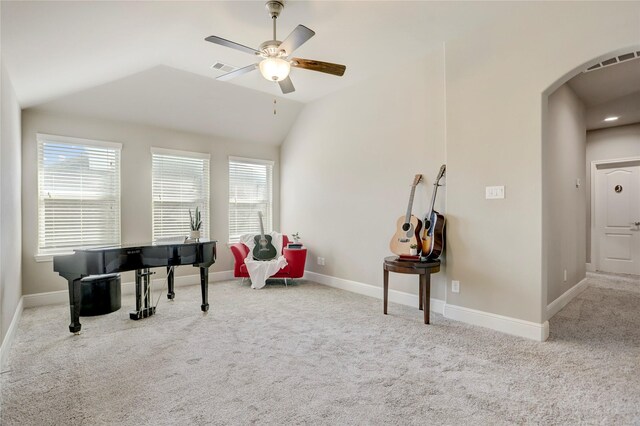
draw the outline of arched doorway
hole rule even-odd
[[[589,285],[588,272],[605,271],[610,264],[624,264],[628,267],[608,272],[640,273],[640,246],[640,228],[635,232],[633,214],[640,216],[640,194],[636,198],[633,188],[637,185],[640,190],[640,164],[636,173],[633,160],[640,159],[640,45],[603,55],[576,68],[552,85],[543,95],[542,185],[543,249],[543,285],[542,316],[548,320],[565,307]],[[612,129],[618,129],[616,149],[603,149],[604,144],[614,139]],[[600,220],[609,208],[608,221]],[[623,73],[629,73],[631,79],[619,78]],[[627,134],[626,142],[622,143],[620,134]],[[612,190],[617,199],[608,195]],[[603,256],[611,261],[602,263]],[[618,130],[626,126],[625,132]]]

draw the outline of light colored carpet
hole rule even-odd
[[[234,281],[210,285],[211,312],[201,315],[198,286],[178,288],[176,302],[161,301],[157,316],[134,323],[126,317],[133,298],[124,296],[122,310],[106,316],[82,319],[83,333],[76,337],[67,332],[68,308],[64,306],[25,309],[9,359],[9,368],[1,374],[2,425],[187,424],[543,424],[640,424],[640,283],[631,278],[590,275],[590,287],[552,319],[550,341],[539,343],[452,321],[434,314],[431,327],[422,324],[419,310],[391,303],[389,316],[382,315],[382,301],[303,281],[294,286],[273,285],[258,291]]]

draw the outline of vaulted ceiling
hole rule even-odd
[[[205,36],[216,35],[255,48],[271,37],[271,23],[262,1],[168,2],[19,2],[2,1],[2,56],[21,106],[81,111],[85,114],[117,118],[116,109],[130,117],[134,106],[147,124],[165,124],[184,129],[215,134],[233,133],[240,139],[280,143],[303,105],[375,75],[387,74],[391,85],[414,60],[444,42],[509,15],[518,4],[473,2],[394,2],[288,1],[278,21],[278,38],[282,39],[300,23],[316,31],[316,35],[294,53],[299,57],[345,64],[348,68],[343,78],[294,68],[291,75],[297,91],[283,96],[277,85],[264,79],[257,71],[225,83],[214,79],[223,72],[210,68],[217,61],[240,67],[254,63],[256,59],[250,55],[204,41]],[[214,126],[210,121],[217,113],[224,117],[241,116],[244,120],[222,120]],[[277,99],[280,109],[274,125],[272,101]],[[270,134],[257,137],[252,128]],[[192,112],[192,117],[179,109],[186,107]]]
[[[417,58],[446,41],[505,17],[516,9],[518,4],[473,2],[288,1],[278,21],[278,39],[283,40],[296,25],[303,24],[316,31],[316,35],[295,52],[296,56],[348,65],[345,76],[339,77],[298,69],[292,71],[291,76],[297,91],[283,96],[277,85],[262,78],[259,72],[252,72],[225,83],[214,79],[224,72],[210,68],[216,61],[240,67],[257,62],[253,56],[203,41],[207,35],[216,35],[255,48],[271,37],[271,23],[262,0],[258,1],[172,2],[48,2],[2,1],[1,52],[21,106],[130,121],[271,144],[281,143],[303,105],[375,75],[389,74],[389,85]],[[586,104],[589,129],[640,122],[640,58],[579,75],[569,83]],[[603,122],[608,115],[621,116],[617,122]],[[273,115],[273,99],[278,113]]]

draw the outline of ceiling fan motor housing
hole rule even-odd
[[[280,57],[285,56],[285,52],[279,49],[281,41],[275,40],[269,40],[264,42],[260,45],[259,50],[264,53],[264,57]]]

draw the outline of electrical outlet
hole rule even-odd
[[[325,264],[325,258],[321,257],[318,257],[317,260],[317,264],[321,266],[324,266]]]
[[[452,292],[455,293],[459,293],[460,291],[460,282],[456,280],[453,280],[452,283]]]

